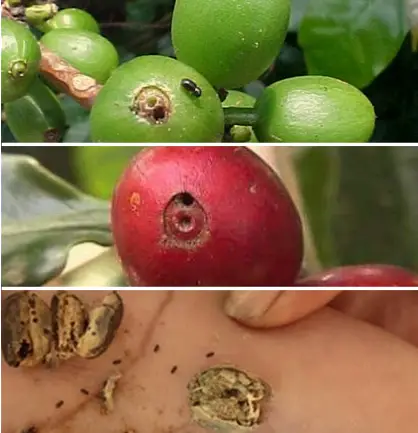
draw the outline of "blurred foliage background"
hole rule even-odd
[[[377,116],[377,123],[372,142],[418,142],[418,53],[413,51],[411,24],[407,16],[407,4],[412,0],[292,0],[292,16],[286,40],[274,64],[258,81],[249,84],[244,90],[257,98],[264,86],[285,78],[308,74],[322,74],[342,79],[362,89],[374,104]],[[144,54],[174,55],[170,38],[170,22],[175,0],[71,0],[58,2],[60,8],[77,7],[91,12],[100,23],[102,32],[117,47],[122,62]],[[65,138],[67,142],[88,142],[88,112],[65,96],[63,102],[70,127]],[[3,142],[14,142],[6,125],[2,123]]]

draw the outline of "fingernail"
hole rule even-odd
[[[243,290],[236,291],[231,291],[225,302],[224,307],[226,314],[235,319],[251,319],[261,317],[275,302],[282,291],[265,291]]]

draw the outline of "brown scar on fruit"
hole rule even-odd
[[[134,95],[130,109],[140,120],[144,120],[151,124],[162,124],[167,122],[170,117],[172,108],[170,99],[167,93],[157,86],[148,86],[137,89]]]
[[[130,197],[129,201],[132,213],[138,214],[139,209],[141,202],[141,198],[139,193],[137,192],[133,192]]]
[[[123,375],[119,372],[115,372],[106,379],[100,392],[99,397],[101,405],[101,413],[105,415],[109,414],[109,413],[113,412],[114,408],[114,393],[116,389],[117,383]]]
[[[226,433],[234,431],[252,430],[261,424],[264,419],[266,405],[271,395],[270,387],[262,380],[253,376],[241,369],[231,366],[215,366],[198,373],[192,378],[187,387],[189,393],[188,400],[193,421],[203,427]]]

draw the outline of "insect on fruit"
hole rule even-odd
[[[183,88],[197,97],[200,97],[202,93],[202,90],[197,85],[194,81],[191,80],[186,78],[181,80],[181,84]]]

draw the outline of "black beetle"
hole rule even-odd
[[[182,79],[181,82],[182,87],[192,94],[196,97],[200,97],[202,93],[202,90],[198,87],[196,83],[191,80],[186,78],[187,79]]]

